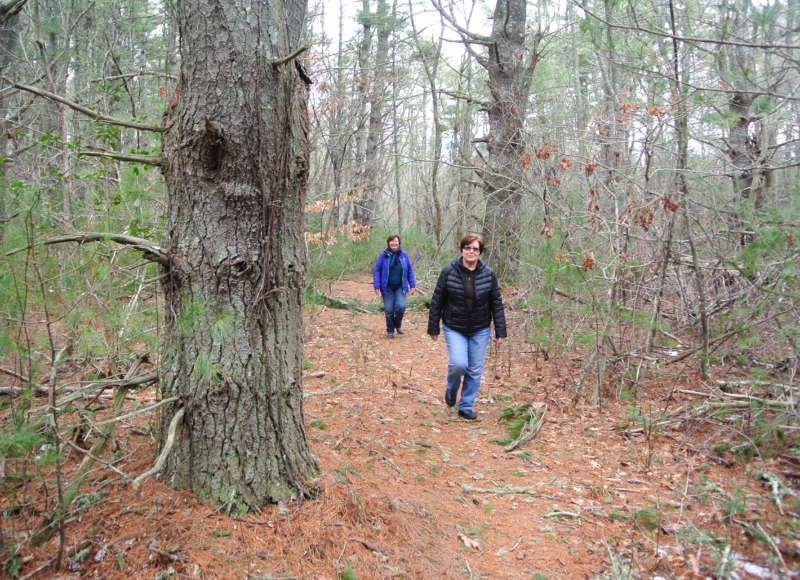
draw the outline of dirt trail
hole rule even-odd
[[[618,427],[631,406],[613,402],[601,407],[571,406],[569,388],[580,368],[580,360],[543,361],[515,330],[515,312],[508,312],[511,341],[490,353],[476,407],[479,421],[465,421],[443,402],[446,349],[443,341],[433,343],[426,334],[427,311],[408,311],[404,335],[388,340],[383,329],[383,315],[316,307],[307,314],[305,405],[307,436],[321,468],[318,499],[265,509],[262,514],[235,521],[190,495],[177,493],[151,479],[137,492],[120,479],[99,483],[106,498],[68,526],[67,547],[86,550],[85,559],[73,565],[73,577],[161,577],[171,569],[183,578],[337,578],[348,568],[359,578],[586,578],[609,573],[615,561],[625,558],[636,567],[636,577],[695,577],[691,557],[675,545],[672,527],[688,515],[713,525],[718,514],[685,493],[699,469],[709,482],[734,482],[744,490],[754,487],[753,478],[677,450],[672,436],[623,438]],[[496,441],[508,438],[502,411],[526,403],[546,408],[545,421],[537,437],[509,454]],[[141,426],[131,425],[119,437],[122,450],[132,457],[123,469],[135,475],[150,467],[155,442]],[[377,302],[368,279],[340,282],[331,290],[334,296]],[[635,403],[640,410],[665,411],[661,401],[675,385],[653,386],[648,401]],[[652,529],[639,514],[648,509],[664,516]]]
[[[593,515],[593,509],[606,513],[663,493],[659,484],[649,485],[636,467],[642,456],[637,444],[623,441],[615,430],[615,413],[570,409],[564,380],[515,334],[510,312],[511,340],[504,347],[490,351],[476,408],[479,422],[461,420],[443,401],[447,349],[442,341],[432,342],[426,334],[427,311],[410,311],[406,317],[407,335],[390,340],[383,335],[383,316],[329,310],[321,314],[306,352],[314,370],[325,370],[328,385],[344,381],[347,387],[325,398],[311,397],[307,406],[312,446],[334,464],[352,467],[371,493],[415,506],[437,526],[437,535],[429,540],[432,549],[452,577],[476,576],[493,578],[548,577],[580,578],[603,569],[607,554],[602,540],[627,535],[630,526]],[[494,441],[507,439],[508,433],[499,415],[505,408],[526,403],[547,407],[544,425],[536,438],[510,454]],[[374,298],[368,280],[339,283],[335,295],[368,301]],[[306,393],[325,389],[308,380]],[[317,420],[329,425],[331,430],[314,427]]]

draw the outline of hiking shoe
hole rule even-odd
[[[405,334],[403,330],[401,328],[397,328],[396,331],[398,335],[402,335]]]
[[[387,334],[387,338],[390,339],[394,338],[394,333],[392,332],[388,332]]]
[[[445,400],[446,404],[450,407],[454,406],[456,402],[456,393],[451,394],[450,392],[446,390],[445,395]]]
[[[459,410],[458,412],[458,416],[469,420],[474,420],[478,417],[476,415],[473,411],[469,410]]]

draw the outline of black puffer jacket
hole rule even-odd
[[[475,298],[471,312],[468,308],[464,296],[464,285],[461,270],[466,270],[461,264],[461,257],[444,267],[440,274],[431,301],[427,334],[436,335],[440,334],[440,320],[448,327],[461,333],[468,335],[488,327],[494,322],[496,338],[507,337],[503,304],[496,275],[492,269],[479,261],[474,272]]]

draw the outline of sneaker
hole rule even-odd
[[[450,392],[446,390],[445,395],[445,400],[446,404],[450,407],[454,406],[456,402],[456,394],[454,393],[453,392],[452,397]]]
[[[459,410],[458,412],[458,416],[469,420],[474,420],[478,417],[476,415],[473,411],[469,410]]]
[[[397,328],[396,330],[397,334],[402,335],[404,334],[404,332],[401,328]]]
[[[387,334],[387,338],[390,339],[394,338],[394,333],[392,332],[388,332]]]

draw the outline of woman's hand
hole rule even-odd
[[[375,292],[376,296],[380,296],[381,294],[381,293],[380,289],[375,289]]]
[[[505,339],[503,337],[499,337],[497,338],[496,339],[496,344],[499,346],[503,344]]]

